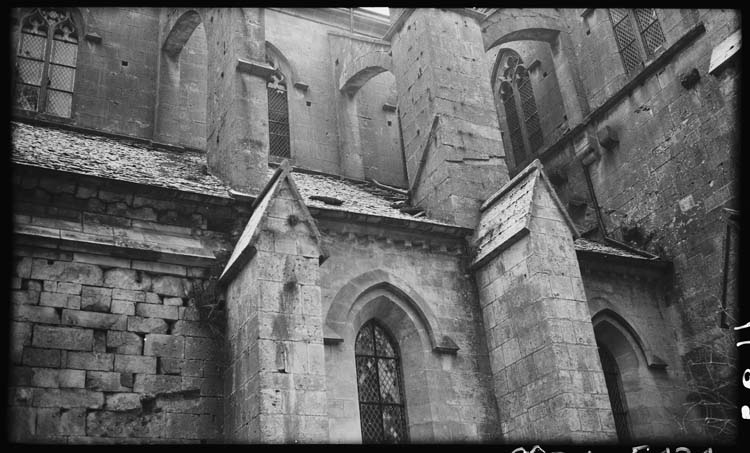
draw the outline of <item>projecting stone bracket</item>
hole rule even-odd
[[[246,73],[257,76],[264,79],[267,79],[277,70],[268,64],[255,61],[251,61],[245,60],[238,58],[237,69],[238,71]]]

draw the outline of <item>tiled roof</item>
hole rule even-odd
[[[623,247],[617,247],[604,244],[583,238],[579,238],[575,240],[575,249],[579,251],[584,251],[617,256],[651,261],[655,259],[647,256],[637,254],[628,250]]]
[[[228,198],[228,188],[221,180],[207,173],[204,153],[189,151],[175,151],[119,138],[114,138],[57,128],[12,122],[12,162],[142,184],[152,185]],[[356,182],[331,176],[294,172],[293,177],[308,207],[451,226],[452,225],[422,217],[415,217],[390,206],[397,200],[405,200],[405,196],[393,191],[385,190],[367,182]],[[344,202],[338,206],[309,198],[313,196],[334,198]],[[269,169],[268,178],[273,174],[273,169]]]

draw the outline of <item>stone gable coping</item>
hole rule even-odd
[[[230,258],[219,279],[220,284],[225,284],[248,262],[252,259],[256,252],[254,244],[260,232],[260,227],[270,203],[275,197],[282,181],[286,180],[300,209],[302,217],[301,221],[308,225],[316,241],[320,254],[318,261],[322,264],[329,256],[323,243],[320,233],[317,228],[316,223],[306,206],[291,176],[291,165],[286,159],[276,170],[271,178],[255,200],[252,207],[253,213],[235,247]]]

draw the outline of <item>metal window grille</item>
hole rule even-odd
[[[626,443],[630,441],[630,434],[627,409],[624,396],[619,369],[615,360],[608,349],[600,345],[598,349],[603,370],[613,415],[614,416],[615,426],[619,442]]]
[[[543,144],[543,133],[541,128],[537,106],[528,72],[523,65],[519,55],[511,51],[506,51],[497,58],[503,59],[502,63],[504,68],[497,81],[500,85],[499,94],[505,110],[511,145],[513,149],[513,154],[517,165],[523,162],[527,156],[538,150]]]
[[[665,39],[661,27],[654,9],[633,9],[634,15],[639,28],[642,41],[647,57],[652,57],[656,49],[664,43]]]
[[[357,337],[355,345],[355,354],[362,437],[363,443],[402,443],[408,441],[399,354],[395,344],[385,330],[372,319],[362,327]]]
[[[78,43],[77,31],[68,12],[62,9],[50,8],[36,8],[24,17],[21,22],[20,38],[16,42],[15,91],[14,103],[17,107],[25,110],[38,111],[62,117],[70,117],[76,70]]]
[[[528,72],[523,66],[519,66],[516,72],[516,80],[524,117],[524,122],[529,143],[531,154],[536,151],[543,145],[543,137],[536,104]]]
[[[516,162],[519,163],[523,161],[525,157],[523,137],[519,118],[515,103],[512,85],[507,82],[501,82],[501,98],[505,111],[506,120],[508,127],[512,149]]]
[[[633,73],[643,67],[643,60],[638,45],[636,34],[629,16],[629,10],[621,8],[619,9],[609,9],[609,13],[615,35],[615,39],[621,55],[625,69],[628,74]]]
[[[271,155],[286,158],[291,157],[290,143],[289,120],[287,93],[284,86],[274,82],[268,84],[269,146]]]
[[[656,13],[655,9],[632,9],[616,8],[608,10],[618,48],[627,73],[632,74],[640,70],[643,66],[645,60],[654,56],[656,50],[666,41]]]

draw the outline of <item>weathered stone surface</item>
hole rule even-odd
[[[76,370],[45,368],[31,368],[31,385],[37,387],[60,388],[83,388],[85,383],[85,372],[81,370]]]
[[[220,433],[211,415],[167,413],[165,416],[166,421],[165,430],[165,435],[168,437],[192,439],[211,439],[218,438]]]
[[[212,333],[210,329],[199,322],[181,320],[174,323],[172,330],[172,334],[179,335],[191,336],[204,337],[211,337]]]
[[[150,303],[138,303],[136,306],[136,315],[146,318],[158,318],[176,320],[179,318],[179,312],[178,307],[173,306],[149,304]]]
[[[23,347],[23,364],[27,366],[48,367],[56,368],[60,366],[60,351],[55,349],[41,349],[30,347]]]
[[[127,387],[121,385],[121,372],[86,371],[86,389],[108,392],[127,392],[132,390]]]
[[[113,299],[111,305],[110,309],[111,313],[116,314],[122,314],[131,316],[135,315],[135,303],[130,301]]]
[[[112,291],[112,298],[115,299],[130,301],[135,302],[144,302],[147,293],[140,291],[136,291],[124,289],[114,288]]]
[[[117,331],[109,331],[107,333],[106,344],[107,350],[121,354],[141,355],[143,348],[143,339],[137,333]]]
[[[174,335],[147,334],[144,340],[144,355],[151,356],[177,358],[183,358],[185,355],[185,337]]]
[[[127,330],[135,332],[146,333],[158,333],[163,334],[167,332],[168,326],[164,320],[159,318],[144,318],[137,316],[129,316],[127,323]]]
[[[179,376],[163,375],[158,375],[136,374],[133,390],[134,392],[143,393],[149,393],[153,394],[160,393],[178,392],[182,390],[182,380]]]
[[[97,409],[102,407],[104,400],[103,393],[84,389],[35,389],[33,397],[33,406],[38,407],[69,408],[81,407],[92,409]]]
[[[141,395],[137,393],[114,393],[114,394],[105,394],[105,409],[111,411],[128,411],[141,408]]]
[[[187,289],[186,289],[182,279],[176,277],[166,276],[160,276],[153,279],[153,290],[152,291],[158,294],[167,296],[178,297],[187,297]]]
[[[125,315],[121,315],[105,313],[87,312],[63,309],[62,320],[62,324],[92,328],[97,329],[125,330],[127,327],[128,317]]]
[[[128,269],[117,269],[110,269],[103,273],[103,285],[106,286],[121,289],[136,291],[148,291],[151,286],[151,278],[145,272]]]
[[[148,357],[137,355],[126,355],[118,354],[115,356],[114,367],[115,372],[135,373],[156,374],[157,361],[155,357]]]
[[[81,309],[81,296],[62,293],[42,292],[40,295],[40,299],[39,304],[43,306],[67,308],[72,309]],[[80,290],[80,284],[79,286],[79,292]]]
[[[66,353],[66,359],[64,365],[67,368],[85,370],[108,371],[112,371],[113,369],[114,354],[95,352],[71,352]]]
[[[86,310],[109,313],[112,299],[112,289],[110,288],[83,286],[81,294],[81,309]]]
[[[31,273],[31,278],[41,280],[52,280],[62,282],[67,282],[91,285],[102,285],[102,270],[97,266],[81,263],[58,261],[52,261],[50,265],[47,260],[41,259],[33,259]]]
[[[30,305],[13,304],[11,305],[12,313],[12,319],[16,321],[23,321],[35,323],[56,324],[60,324],[60,316],[54,307],[42,307]]]
[[[92,350],[93,344],[93,330],[64,327],[54,327],[35,325],[33,328],[33,346],[41,348],[64,349],[78,351],[88,351]]]
[[[13,420],[14,422],[8,424],[8,440],[12,442],[27,442],[31,441],[35,438],[37,413],[38,409],[30,407],[14,406],[10,406],[7,413],[8,420]]]
[[[86,408],[74,408],[69,410],[51,409],[39,409],[37,417],[37,426],[38,432],[46,437],[53,436],[85,435],[85,424]]]
[[[207,338],[189,337],[185,337],[185,359],[192,359],[221,360],[221,351],[219,343],[215,340]]]
[[[19,290],[17,291],[11,291],[11,302],[14,304],[19,304],[34,305],[38,304],[40,298],[40,294],[38,291],[26,290]]]
[[[90,436],[124,438],[158,438],[162,437],[164,426],[164,414],[160,413],[150,414],[142,414],[130,412],[96,411],[88,414],[86,418],[87,434]]]

